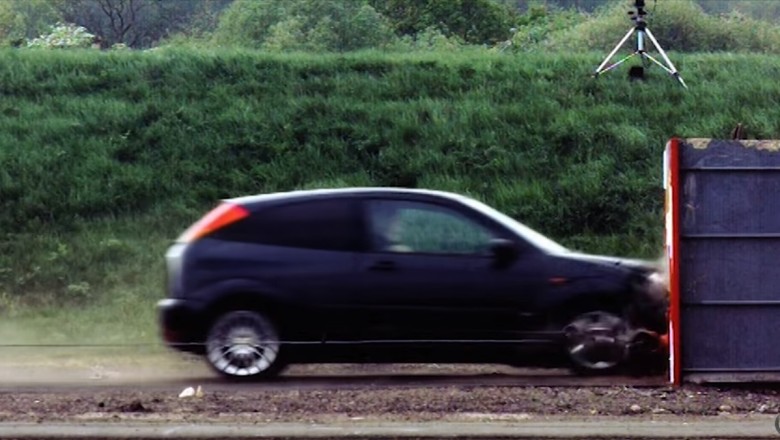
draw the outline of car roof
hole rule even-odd
[[[467,206],[489,217],[512,230],[540,249],[550,252],[567,252],[568,250],[550,239],[480,201],[460,194],[438,190],[404,188],[394,187],[348,187],[344,188],[334,188],[299,190],[261,194],[233,198],[223,200],[226,202],[244,205],[261,204],[268,202],[283,201],[291,201],[297,199],[314,199],[321,198],[325,199],[336,196],[402,196],[438,198],[440,200],[447,200]]]
[[[225,199],[226,202],[234,203],[243,205],[285,200],[291,200],[301,198],[328,198],[334,196],[354,196],[358,195],[369,196],[374,196],[378,195],[383,196],[428,196],[446,199],[454,201],[465,202],[473,199],[459,194],[437,190],[404,188],[394,187],[348,187],[344,188],[331,188],[298,190],[259,194]]]

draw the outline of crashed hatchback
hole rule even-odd
[[[167,298],[158,303],[162,335],[168,346],[204,355],[211,367],[227,377],[267,377],[294,363],[357,362],[457,362],[569,367],[582,372],[614,372],[631,362],[638,350],[659,351],[658,336],[666,332],[666,294],[662,279],[653,264],[575,253],[477,200],[448,192],[391,188],[350,188],[294,191],[226,199],[183,233],[167,252]]]

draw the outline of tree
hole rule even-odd
[[[735,12],[743,14],[753,18],[773,22],[780,16],[780,2],[774,1],[756,1],[722,0],[699,0],[699,3],[706,12],[713,14],[720,14],[724,15]]]
[[[390,41],[393,36],[389,24],[385,18],[364,0],[236,0],[227,9],[221,18],[215,34],[215,40],[220,44],[230,44],[274,50],[316,50],[346,51],[380,46]]]
[[[0,42],[6,43],[11,42],[21,44],[24,40],[37,37],[49,31],[50,28],[63,18],[53,3],[46,0],[0,0]]]
[[[397,35],[413,35],[433,27],[438,28],[447,34],[457,36],[465,42],[473,44],[491,44],[508,39],[513,24],[515,11],[511,8],[495,0],[369,0],[371,4],[380,12],[389,18]]]
[[[227,0],[75,0],[53,0],[65,20],[85,27],[99,38],[104,46],[110,46],[121,43],[134,48],[150,47],[160,40],[172,34],[189,31],[192,18],[197,14],[217,10],[227,4]]]
[[[18,35],[17,31],[16,16],[13,11],[11,6],[11,2],[0,2],[0,42],[5,42],[16,37]]]
[[[212,33],[217,27],[220,14],[233,0],[200,0],[197,4],[192,13],[188,26],[179,33],[192,37],[201,37]]]
[[[277,24],[286,18],[291,18],[286,10],[287,0],[237,0],[229,5],[220,18],[215,34],[215,41],[219,44],[238,45],[252,47],[260,47],[268,37],[271,31],[271,27]]]

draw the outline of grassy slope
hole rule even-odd
[[[0,313],[8,319],[47,323],[46,338],[87,338],[97,327],[100,340],[113,337],[119,316],[124,339],[155,341],[153,304],[162,294],[162,253],[172,238],[220,197],[304,187],[356,185],[413,185],[465,192],[492,204],[563,243],[586,251],[654,258],[660,252],[662,222],[661,153],[669,136],[724,137],[738,121],[747,125],[751,137],[780,137],[780,82],[780,57],[670,54],[692,89],[685,91],[655,67],[647,84],[628,83],[623,69],[594,81],[589,75],[604,55],[600,53],[569,55],[536,54],[518,55],[475,53],[411,55],[366,54],[342,56],[264,55],[248,52],[179,52],[117,53],[26,51],[0,52],[0,233]],[[64,311],[54,306],[77,305]]]

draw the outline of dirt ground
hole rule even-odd
[[[260,422],[325,422],[339,420],[425,421],[446,420],[520,420],[535,416],[595,416],[700,415],[778,413],[777,392],[766,390],[727,390],[692,388],[681,390],[619,388],[491,387],[417,387],[400,389],[322,390],[265,390],[205,392],[204,397],[184,399],[169,391],[151,390],[76,388],[51,392],[40,391],[4,392],[0,395],[0,421],[28,421],[32,422],[106,420],[195,421],[213,421],[249,420]]]
[[[471,421],[494,420],[510,421],[549,416],[627,416],[637,418],[673,416],[728,416],[758,414],[777,414],[780,410],[777,386],[725,387],[687,385],[677,390],[667,386],[643,387],[619,385],[591,387],[512,385],[515,372],[510,367],[463,365],[322,366],[318,365],[293,367],[288,370],[283,381],[272,386],[265,384],[238,384],[221,381],[197,360],[166,355],[114,357],[86,356],[41,357],[37,359],[4,355],[0,363],[0,422],[109,421],[139,420],[157,422],[183,421],[306,422],[327,422],[351,420],[412,421]],[[180,398],[180,391],[190,386],[203,389],[202,397]],[[306,379],[313,375],[319,379],[315,387]],[[380,379],[394,377],[392,385]]]

